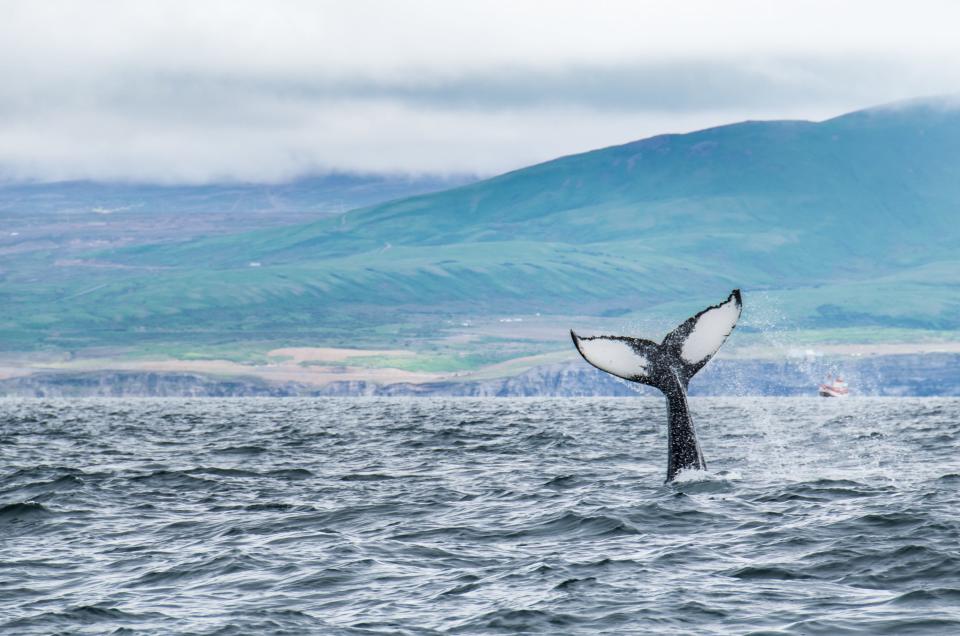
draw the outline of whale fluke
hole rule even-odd
[[[571,336],[576,347],[585,360],[595,367],[618,377],[658,388],[666,395],[668,412],[668,457],[667,482],[672,481],[679,471],[685,469],[705,469],[706,465],[688,410],[686,392],[690,379],[705,366],[716,353],[736,326],[742,310],[741,292],[735,288],[724,302],[707,308],[685,321],[668,334],[661,343],[627,336],[597,336],[581,337],[571,330]]]

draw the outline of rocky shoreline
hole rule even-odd
[[[301,397],[410,396],[517,397],[556,396],[561,397],[658,395],[654,390],[616,379],[579,361],[536,367],[513,377],[474,381],[381,384],[365,381],[342,381],[316,386],[293,382],[273,383],[254,377],[226,377],[194,373],[111,371],[85,372],[46,372],[0,380],[0,396],[63,398],[86,397]],[[815,396],[817,384],[828,375],[841,374],[849,381],[855,395],[894,396],[937,396],[960,395],[960,354],[929,353],[925,354],[808,359],[762,360],[716,360],[693,381],[690,392],[692,396],[755,395],[780,396]]]

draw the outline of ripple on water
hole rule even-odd
[[[601,400],[168,400],[0,401],[0,632],[15,634],[515,634],[743,633],[764,634],[960,634],[959,471],[950,449],[960,443],[960,400],[862,400],[833,404],[807,400],[691,399],[691,406],[711,470],[687,473],[664,485],[665,445],[663,401],[642,398]]]
[[[0,524],[14,524],[20,522],[27,522],[45,519],[56,515],[42,504],[32,501],[14,503],[0,506]]]

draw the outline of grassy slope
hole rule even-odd
[[[183,243],[142,246],[93,254],[97,259],[130,269],[83,270],[53,282],[12,275],[4,282],[0,328],[9,340],[62,343],[164,340],[324,342],[336,344],[430,338],[445,318],[540,312],[555,315],[683,315],[741,285],[748,294],[763,293],[794,326],[826,329],[881,326],[914,329],[960,328],[960,264],[954,259],[960,238],[955,216],[960,204],[960,113],[921,106],[865,111],[826,122],[750,122],[682,135],[665,136],[564,158],[449,191],[403,199],[311,224]]]

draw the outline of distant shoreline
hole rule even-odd
[[[416,360],[417,352],[400,349],[350,349],[330,347],[289,347],[270,350],[266,355],[268,363],[248,363],[225,359],[178,359],[174,358],[138,359],[105,357],[37,358],[22,354],[0,359],[0,381],[39,374],[91,374],[113,372],[128,373],[195,374],[213,377],[252,378],[274,383],[294,383],[320,388],[336,382],[363,382],[381,385],[480,381],[510,378],[544,365],[573,363],[579,360],[574,351],[562,349],[537,355],[521,356],[463,371],[416,371],[390,366],[390,360]],[[939,342],[822,344],[813,346],[743,346],[721,352],[717,360],[740,361],[822,361],[832,363],[844,358],[900,356],[920,356],[930,354],[960,355],[960,341]]]
[[[526,357],[521,365],[497,364],[497,372],[447,373],[419,373],[393,369],[305,366],[291,364],[248,365],[227,361],[81,361],[30,367],[0,367],[0,396],[17,397],[120,397],[367,396],[632,396],[648,394],[646,388],[602,374],[583,362],[565,354]],[[743,353],[714,360],[691,385],[690,395],[815,396],[818,384],[830,376],[841,375],[849,380],[853,395],[894,396],[960,395],[960,351],[952,348],[945,352],[922,348],[920,352],[884,354],[861,354],[862,349],[854,348],[841,355],[828,354],[787,357],[743,357]]]

